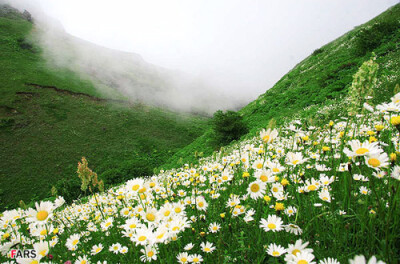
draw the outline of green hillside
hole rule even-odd
[[[204,132],[207,119],[186,114],[180,114],[143,105],[130,103],[120,94],[110,88],[101,94],[89,79],[84,79],[73,72],[57,68],[50,68],[42,56],[42,49],[31,40],[31,32],[38,29],[22,15],[8,7],[0,7],[0,170],[0,207],[13,206],[21,200],[28,202],[32,199],[42,199],[48,196],[52,186],[57,185],[59,193],[68,196],[67,192],[77,189],[71,197],[79,195],[79,186],[77,182],[76,169],[77,163],[83,155],[88,159],[91,167],[109,184],[117,183],[137,175],[151,174],[154,167],[161,165],[166,159],[180,148],[188,144]]]
[[[261,128],[267,126],[273,118],[278,124],[296,115],[308,115],[313,122],[331,117],[327,115],[315,115],[321,105],[327,105],[344,100],[355,74],[363,62],[369,60],[374,52],[376,56],[376,61],[379,65],[378,80],[374,99],[376,103],[386,101],[392,96],[395,85],[400,83],[400,3],[370,21],[358,27],[335,40],[316,50],[284,76],[270,89],[239,111],[250,128],[250,133],[247,137],[256,133]],[[206,157],[215,149],[211,146],[212,138],[212,131],[208,130],[205,134],[189,145],[177,152],[169,161],[168,168],[185,163],[197,162],[195,155],[202,152]],[[309,111],[301,112],[304,108]]]

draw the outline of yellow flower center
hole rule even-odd
[[[309,262],[305,260],[300,260],[296,263],[299,264],[308,264]]]
[[[276,227],[277,226],[273,223],[270,223],[267,225],[269,229],[275,229]]]
[[[179,260],[181,260],[181,262],[187,262],[187,258],[185,257],[183,257]]]
[[[32,264],[38,264],[40,263],[36,260],[33,260],[29,263]]]
[[[76,238],[72,243],[74,246],[79,242],[78,238],[77,240]]]
[[[149,256],[147,257],[151,257],[154,256],[154,252],[153,251],[149,251],[147,255]]]
[[[400,124],[400,116],[395,116],[391,117],[391,124],[396,126]]]
[[[96,248],[95,252],[98,253],[102,250],[101,249],[99,246],[98,248]]]
[[[270,137],[271,136],[267,135],[263,137],[263,141],[266,142],[268,142],[270,138]]]
[[[366,148],[360,148],[356,150],[356,154],[361,155],[365,154],[366,153],[370,151]]]
[[[273,168],[272,171],[275,172],[279,172],[281,171],[277,168]]]
[[[273,251],[272,254],[274,256],[278,256],[281,254],[277,251]]]
[[[295,165],[299,162],[299,160],[295,160],[291,163]]]
[[[262,164],[260,163],[258,163],[256,167],[258,168],[256,169],[261,169],[262,168]]]
[[[375,158],[371,158],[368,160],[368,164],[373,167],[375,168],[380,166],[380,164],[381,164],[379,160]]]
[[[204,203],[203,202],[199,202],[198,205],[199,207],[203,207],[204,205]]]
[[[292,252],[293,255],[298,255],[296,254],[300,252],[300,250],[298,249],[294,249]]]
[[[268,181],[268,177],[264,175],[263,175],[260,177],[261,181],[265,182]]]
[[[133,184],[132,189],[133,191],[137,191],[139,189],[140,185],[138,184],[134,185]]]
[[[180,229],[178,228],[180,227],[176,226],[171,229],[174,231],[178,231]]]
[[[275,208],[275,210],[280,211],[280,210],[284,210],[284,204],[282,203],[276,203]]]
[[[176,209],[175,207],[175,212],[178,213],[182,212],[181,211],[181,208],[177,207]]]
[[[48,212],[44,210],[40,211],[39,211],[36,216],[37,220],[42,221],[46,220],[48,216]]]
[[[44,257],[45,256],[46,256],[47,251],[45,250],[43,250],[39,252],[40,255]]]
[[[107,227],[109,227],[111,224],[111,222],[108,222],[104,225]]]
[[[166,216],[166,217],[170,215],[170,211],[169,210],[164,212],[164,216]]]
[[[317,190],[316,189],[317,187],[315,185],[311,185],[306,188],[311,191]]]
[[[257,192],[260,190],[260,186],[257,184],[252,184],[250,188],[252,192],[256,193]]]
[[[46,230],[42,230],[40,233],[41,236],[45,236],[47,233],[47,231]]]
[[[146,218],[148,221],[152,221],[151,222],[155,220],[155,215],[152,213],[148,213],[146,214]]]
[[[129,226],[131,229],[136,228],[137,225],[136,224],[132,224]]]
[[[199,262],[199,258],[195,257],[196,258],[193,258],[192,262],[195,263]]]
[[[137,239],[142,242],[146,240],[148,238],[145,236],[141,236]]]

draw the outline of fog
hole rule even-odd
[[[270,88],[288,71],[318,48],[357,26],[364,23],[398,2],[397,0],[306,0],[302,1],[288,0],[271,1],[251,0],[159,0],[104,1],[96,0],[0,0],[20,9],[31,12],[40,30],[36,31],[37,37],[44,49],[44,54],[50,65],[69,68],[80,73],[82,77],[90,76],[97,80],[96,85],[102,91],[107,86],[117,88],[133,100],[179,110],[211,113],[218,109],[238,109],[256,98]]]

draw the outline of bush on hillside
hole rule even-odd
[[[320,48],[315,50],[314,51],[312,54],[312,56],[315,56],[319,54],[323,53],[324,50],[322,49],[324,48]]]
[[[220,147],[228,144],[234,140],[238,140],[242,135],[247,134],[249,130],[247,126],[244,122],[242,116],[236,112],[232,111],[228,111],[224,112],[220,110],[215,112],[212,120],[212,126],[214,134],[215,142],[216,147]]]
[[[57,195],[59,195],[63,197],[67,203],[69,203],[76,199],[80,196],[82,196],[85,194],[81,189],[81,183],[78,177],[74,175],[74,177],[61,179],[56,183],[55,187],[57,190]]]
[[[150,160],[143,157],[139,157],[133,160],[127,160],[120,163],[117,167],[108,169],[101,173],[100,177],[104,182],[106,186],[111,186],[117,184],[122,183],[130,179],[142,176],[151,176],[153,173],[153,169],[155,165]]]
[[[357,55],[362,56],[370,52],[371,52],[385,42],[386,37],[387,38],[399,30],[399,22],[395,20],[388,22],[377,23],[373,25],[369,28],[360,30],[356,39],[355,47]]]

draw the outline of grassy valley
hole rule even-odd
[[[36,30],[35,26],[19,13],[10,9],[4,9],[0,13],[0,159],[0,200],[2,208],[15,205],[21,200],[28,202],[32,199],[42,199],[49,196],[51,187],[57,185],[59,194],[68,196],[72,190],[76,190],[70,196],[76,198],[80,191],[76,171],[77,162],[84,156],[88,159],[91,167],[111,185],[139,175],[152,174],[153,168],[162,164],[180,148],[188,144],[204,132],[207,122],[207,118],[185,114],[181,114],[138,103],[132,103],[116,90],[109,87],[103,92],[98,92],[91,77],[85,78],[70,70],[61,68],[50,68],[42,56],[42,49],[31,39],[31,32]]]

